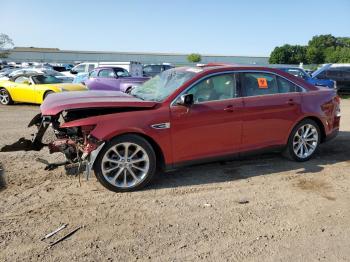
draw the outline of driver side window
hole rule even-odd
[[[15,79],[15,83],[23,83],[25,81],[29,81],[29,78],[24,76],[20,76],[22,77],[19,77]]]
[[[114,78],[116,76],[113,70],[111,69],[103,69],[99,71],[98,76],[98,77],[103,78]]]
[[[237,97],[236,79],[234,74],[224,74],[222,75],[214,76],[205,79],[193,86],[186,94],[193,94],[195,103],[199,103],[211,101],[222,100],[229,99]]]

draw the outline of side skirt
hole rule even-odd
[[[181,162],[179,162],[171,164],[165,166],[165,172],[170,171],[178,169],[183,167],[190,166],[201,165],[199,164],[210,163],[221,162],[237,160],[241,159],[245,157],[263,154],[275,152],[282,152],[285,147],[285,145],[279,145],[277,146],[273,146],[266,148],[256,150],[241,152],[233,154],[218,156],[207,158],[193,160]]]

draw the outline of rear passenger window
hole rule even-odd
[[[243,85],[243,89],[245,93],[246,96],[257,96],[262,95],[277,94],[278,92],[278,88],[275,76],[271,74],[265,73],[243,73],[243,80],[242,78]]]
[[[299,92],[300,88],[291,82],[283,78],[278,76],[277,78],[279,90],[279,93],[286,93],[295,92]]]

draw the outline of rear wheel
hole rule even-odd
[[[124,135],[114,139],[106,144],[99,154],[95,162],[94,167],[95,173],[97,178],[102,185],[108,189],[115,192],[121,192],[134,191],[140,189],[148,184],[152,179],[156,172],[156,155],[151,145],[142,137],[135,135]]]
[[[13,101],[10,94],[9,93],[5,88],[0,88],[0,103],[3,105],[8,105],[13,104]]]
[[[309,160],[314,154],[318,148],[320,142],[321,136],[320,129],[317,123],[310,119],[305,119],[298,124],[293,130],[288,140],[288,144],[285,150],[284,155],[288,157],[289,159],[301,162]]]
[[[48,95],[55,93],[56,92],[51,91],[47,91],[44,95],[43,100],[45,100],[46,99]]]

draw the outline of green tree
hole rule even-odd
[[[337,37],[337,46],[346,47],[350,48],[350,38],[348,37]]]
[[[274,64],[294,64],[305,63],[306,61],[306,48],[305,46],[295,45],[289,45],[287,44],[280,47],[276,47],[272,52],[269,59],[269,63]]]
[[[350,61],[350,48],[346,47],[338,47],[330,50],[326,50],[325,54],[325,62],[328,63],[349,63]]]
[[[201,55],[196,53],[191,53],[193,54],[189,54],[187,57],[187,59],[189,62],[196,63],[200,62],[202,59]]]
[[[11,48],[14,45],[12,40],[8,35],[1,33],[0,34],[0,58],[4,58],[8,57],[9,53],[7,49]]]
[[[336,47],[337,45],[337,38],[331,35],[332,34],[329,34],[325,35],[319,35],[313,36],[311,40],[308,43],[308,47],[312,47],[323,50],[330,47]]]
[[[308,42],[308,46],[294,46],[286,44],[286,45],[280,47],[276,47],[272,52],[270,56],[269,63],[287,64],[296,64],[301,62],[306,63],[314,64],[331,63],[341,63],[350,62],[350,37],[335,37],[330,34],[326,35],[316,35]]]
[[[313,47],[308,46],[306,52],[306,59],[308,63],[313,64],[319,64],[324,63],[324,54],[323,50],[319,49],[320,48]]]

